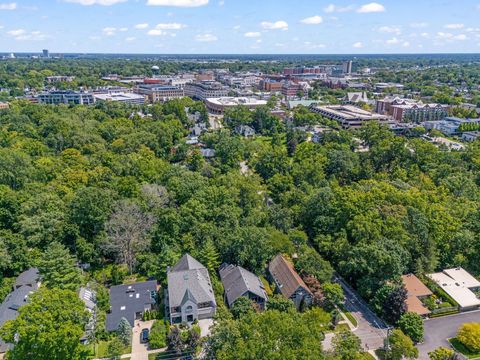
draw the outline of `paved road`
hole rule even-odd
[[[429,358],[427,353],[441,346],[451,348],[447,340],[447,339],[455,336],[459,328],[463,323],[470,322],[480,322],[480,311],[475,311],[473,312],[469,312],[432,319],[426,320],[424,323],[424,342],[417,346],[419,350],[419,359],[426,360]]]
[[[384,340],[387,334],[387,325],[377,316],[371,311],[365,303],[345,281],[339,277],[336,277],[336,281],[342,286],[345,294],[345,307],[356,319],[358,324],[357,329],[353,331],[361,340],[365,350],[372,350],[380,348],[384,346]]]

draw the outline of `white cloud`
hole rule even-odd
[[[17,3],[11,2],[13,3],[1,3],[0,6],[0,10],[13,10],[17,9]]]
[[[321,16],[316,15],[316,16],[309,17],[302,20],[301,19],[301,23],[310,25],[314,25],[319,24],[323,22],[323,20]]]
[[[316,44],[309,42],[311,41],[307,41],[303,43],[305,44],[304,45],[310,49],[317,49],[324,48],[327,47],[323,44]]]
[[[195,36],[195,40],[201,42],[213,42],[218,40],[217,36],[216,36],[212,34],[207,33],[205,34],[199,34]]]
[[[400,43],[400,40],[398,38],[394,37],[392,39],[388,39],[386,42],[386,44],[390,45],[394,45]]]
[[[224,0],[220,0],[218,3],[219,6],[224,6],[225,2]]]
[[[157,30],[179,30],[185,28],[186,26],[185,24],[177,23],[160,23],[155,26],[156,31]]]
[[[341,12],[346,12],[353,11],[354,9],[354,5],[350,5],[346,6],[343,7],[332,4],[330,4],[324,8],[324,12],[328,13]]]
[[[456,35],[449,33],[442,32],[438,32],[437,34],[437,38],[440,40],[453,41],[458,40],[462,41],[467,39],[467,36],[464,34],[460,34]]]
[[[381,4],[374,2],[367,4],[361,6],[357,11],[359,13],[373,13],[384,12],[386,11],[385,7]]]
[[[128,31],[128,28],[127,27],[123,27],[119,29],[120,32],[124,32]]]
[[[363,43],[361,42],[355,42],[353,45],[353,47],[358,49],[359,48],[363,48]]]
[[[239,25],[237,25],[233,27],[234,30],[238,30],[242,27]]]
[[[209,0],[148,0],[146,5],[153,6],[162,6],[183,7],[197,7],[207,5],[209,2]]]
[[[133,27],[136,29],[144,29],[148,28],[149,24],[147,23],[140,23],[142,24],[137,24]]]
[[[109,6],[128,1],[129,0],[64,0],[67,2],[71,3],[75,3],[86,6],[96,5]]]
[[[288,23],[284,21],[280,21],[272,22],[264,21],[260,24],[262,28],[266,29],[271,30],[275,29],[288,30]]]
[[[404,47],[409,47],[410,45],[411,44],[407,41],[404,41],[402,45]]]
[[[393,33],[398,35],[401,34],[401,28],[398,26],[383,26],[379,28],[378,27],[378,31],[384,33]]]
[[[166,31],[158,29],[152,29],[147,32],[147,35],[152,36],[164,36],[168,34]]]
[[[260,37],[261,35],[261,33],[259,32],[247,32],[243,35],[246,37],[252,38],[256,37]]]
[[[112,36],[116,34],[117,30],[117,28],[113,27],[106,27],[102,29],[102,32],[107,36]]]
[[[415,28],[423,28],[428,27],[428,23],[424,22],[419,22],[417,23],[412,23],[411,22],[410,27]]]
[[[11,30],[7,32],[8,35],[19,41],[41,41],[46,39],[46,35],[42,33],[39,31],[33,31],[29,32],[24,29],[17,29],[15,30]]]
[[[448,24],[444,26],[447,29],[460,29],[464,28],[464,24],[458,23],[451,23],[453,24]]]
[[[136,37],[128,37],[124,39],[126,40],[124,41],[128,42],[132,42],[136,40]]]

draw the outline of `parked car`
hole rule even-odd
[[[149,340],[149,329],[145,328],[143,329],[142,330],[140,336],[140,342],[143,343],[147,343]]]

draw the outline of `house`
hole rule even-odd
[[[255,131],[252,127],[245,125],[240,125],[235,128],[235,132],[240,135],[244,137],[251,137],[255,136]]]
[[[462,135],[462,140],[467,142],[471,142],[476,141],[479,137],[480,139],[480,131],[472,131],[468,132],[464,132]]]
[[[165,295],[166,314],[170,320],[171,324],[187,323],[191,324],[194,320],[211,319],[215,315],[217,306],[208,271],[202,264],[186,253],[172,269],[167,270],[167,276],[168,286]]]
[[[95,330],[96,322],[96,314],[97,316],[96,307],[96,292],[91,289],[87,287],[81,287],[79,293],[79,298],[84,302],[85,308],[89,314],[89,318],[87,323],[85,326],[85,333],[79,341],[84,344],[87,344],[91,333]]]
[[[225,298],[228,306],[231,307],[239,297],[246,297],[253,301],[261,311],[265,309],[265,305],[268,299],[263,283],[256,275],[239,266],[224,264],[219,269],[220,277],[225,290]]]
[[[292,264],[279,254],[270,262],[268,268],[270,275],[276,286],[276,288],[284,297],[293,301],[297,309],[299,309],[302,303],[308,305],[312,303],[313,295],[309,288],[295,270]]]
[[[37,268],[31,268],[18,276],[13,287],[13,291],[7,295],[2,304],[0,304],[0,327],[2,327],[7,321],[17,319],[19,308],[26,304],[30,295],[39,288],[40,284],[39,280],[40,276]],[[0,337],[0,354],[4,353],[12,347],[12,345],[4,342]]]
[[[442,272],[427,275],[458,304],[461,311],[476,309],[480,307],[480,300],[475,294],[480,288],[480,282],[462,268],[458,266],[458,268],[447,269]]]
[[[414,274],[402,275],[402,281],[407,292],[407,296],[406,303],[408,312],[413,312],[421,316],[426,316],[430,314],[430,310],[422,303],[421,299],[426,298],[433,295],[432,291],[425,286]]]
[[[110,310],[107,314],[106,323],[106,331],[116,331],[122,318],[125,318],[133,328],[136,319],[141,319],[145,311],[151,311],[156,303],[157,286],[157,282],[153,280],[152,281],[148,281],[131,284],[114,286],[110,288]]]

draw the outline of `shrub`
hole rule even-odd
[[[480,352],[480,323],[464,323],[460,328],[458,332],[457,339],[466,347],[472,352]]]
[[[167,333],[167,328],[165,324],[161,321],[155,321],[150,331],[149,338],[149,342],[150,348],[155,349],[166,347],[167,343],[166,341]]]

